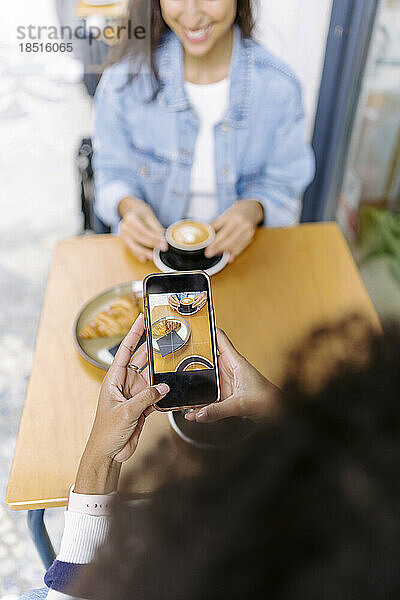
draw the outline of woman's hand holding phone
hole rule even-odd
[[[74,491],[78,493],[91,494],[105,494],[117,489],[121,463],[129,459],[135,452],[146,417],[154,410],[153,405],[163,399],[169,391],[168,385],[162,383],[155,386],[149,386],[148,367],[144,368],[148,360],[146,344],[142,345],[131,355],[144,331],[144,317],[140,315],[123,341],[105,378],[101,387],[95,419],[78,470]],[[221,390],[221,401],[185,414],[187,419],[204,423],[216,421],[231,416],[245,416],[257,421],[274,414],[279,410],[279,391],[237,352],[224,333],[218,329],[217,334]]]
[[[190,421],[196,421],[200,423],[211,423],[228,417],[237,416],[249,418],[256,422],[275,415],[279,410],[279,397],[280,393],[277,387],[270,382],[241,355],[237,351],[223,331],[217,329],[217,344],[219,352],[219,365],[221,392],[221,401],[186,413],[185,418]]]
[[[165,251],[168,247],[164,235],[164,230],[150,206],[142,200],[137,198],[129,197],[124,199],[119,203],[118,210],[122,218],[120,229],[120,233],[123,240],[130,250],[139,261],[144,262],[147,260],[152,260],[153,249],[158,248]]]
[[[154,409],[152,405],[163,398],[169,392],[169,386],[162,384],[150,387],[148,381],[148,370],[140,371],[147,364],[147,355],[146,344],[141,345],[132,357],[132,353],[144,331],[144,317],[140,315],[121,344],[109,369],[101,387],[96,414],[90,435],[78,469],[75,486],[75,493],[102,494],[114,491],[117,487],[121,463],[130,458],[135,451],[146,418]]]

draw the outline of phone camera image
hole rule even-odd
[[[148,325],[147,332],[149,351],[150,369],[154,384],[167,383],[170,387],[170,391],[165,398],[156,404],[156,408],[163,410],[178,410],[183,408],[208,404],[219,399],[218,368],[216,358],[215,332],[209,283],[208,277],[198,271],[192,273],[149,276],[146,286],[147,314]]]
[[[201,371],[214,368],[214,362],[210,329],[210,318],[207,291],[190,291],[184,292],[149,294],[150,329],[152,341],[154,374],[180,372],[186,372]]]

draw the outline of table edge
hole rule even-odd
[[[33,510],[50,508],[63,507],[67,505],[68,501],[68,496],[63,498],[47,499],[36,500],[18,501],[8,501],[6,498],[6,503],[9,509],[14,510]]]

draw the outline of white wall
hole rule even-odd
[[[319,90],[332,4],[332,0],[255,0],[257,19],[256,38],[291,66],[301,81],[303,88],[303,95],[307,118],[307,128],[309,139],[312,135],[316,106]]]

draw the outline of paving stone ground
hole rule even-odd
[[[79,142],[91,129],[91,102],[82,83],[73,83],[74,63],[64,57],[23,55],[15,50],[15,30],[21,22],[50,24],[57,23],[52,0],[30,0],[29,3],[13,3],[7,8],[8,24],[0,24],[0,185],[0,346],[1,350],[0,371],[0,600],[14,600],[30,588],[43,586],[43,568],[28,533],[25,511],[10,511],[5,504],[6,489],[25,392],[30,370],[36,334],[52,251],[56,240],[79,233],[81,226],[74,159]],[[57,549],[63,526],[63,509],[52,509],[47,516],[48,528]]]

